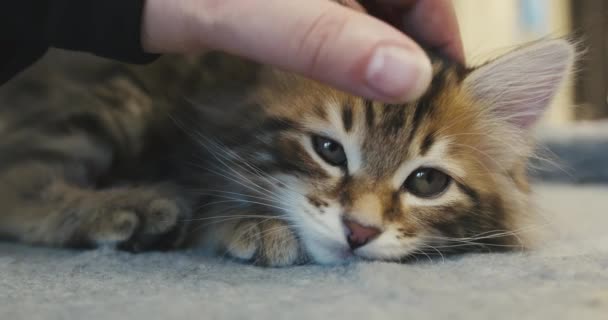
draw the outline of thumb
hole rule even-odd
[[[427,88],[432,76],[430,61],[419,46],[400,31],[373,17],[326,0],[255,0],[245,1],[223,0],[147,0],[144,15],[142,44],[149,52],[199,52],[205,49],[215,49],[246,57],[261,63],[273,65],[289,71],[296,72],[354,94],[389,102],[406,101],[418,98]]]

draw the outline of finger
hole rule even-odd
[[[380,4],[387,4],[394,7],[405,8],[409,8],[413,5],[420,0],[360,0],[360,1],[364,7],[371,6],[376,6]]]
[[[147,0],[145,14],[153,18],[143,20],[149,29],[145,44],[148,50],[160,52],[197,52],[206,47],[225,51],[302,74],[356,94],[385,101],[402,101],[416,99],[427,89],[431,78],[430,62],[418,45],[398,30],[370,16],[325,0],[260,0],[240,1],[226,0],[222,1],[210,0]],[[168,21],[156,25],[151,22],[155,16]]]
[[[361,0],[361,4],[366,8],[369,13],[389,23],[405,32],[428,48],[436,49],[442,52],[448,56],[459,61],[464,62],[463,46],[456,17],[452,3],[448,0]]]
[[[437,49],[452,58],[464,63],[465,59],[462,41],[454,8],[451,0],[418,0],[411,4],[412,0],[405,0],[404,3],[410,2],[410,8],[406,13],[404,17],[404,31],[425,45],[431,48]],[[382,0],[394,2],[399,0]]]
[[[365,10],[363,6],[356,0],[333,0],[340,4],[361,12],[365,12]]]

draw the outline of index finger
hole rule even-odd
[[[361,0],[361,2],[370,12],[381,16],[379,17],[391,23],[418,41],[424,46],[432,49],[436,49],[450,57],[464,63],[465,59],[462,41],[457,19],[453,5],[450,0]]]

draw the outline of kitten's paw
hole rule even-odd
[[[164,198],[157,198],[137,205],[129,204],[123,208],[103,209],[97,212],[95,220],[91,227],[90,237],[97,244],[117,244],[118,249],[134,252],[150,249],[166,250],[179,247],[185,240],[190,211],[188,207],[176,201]]]
[[[134,211],[126,210],[117,210],[108,212],[105,214],[98,213],[97,219],[93,223],[90,232],[90,237],[92,241],[98,244],[113,244],[125,241],[131,238],[139,224],[139,218]]]
[[[304,255],[298,239],[286,223],[276,220],[261,220],[247,220],[239,223],[231,234],[227,242],[226,249],[228,254],[235,258],[248,261],[260,266],[279,267],[293,265],[301,263],[305,261]]]
[[[145,210],[145,214],[143,215],[144,221],[142,232],[152,234],[166,232],[175,227],[179,220],[189,216],[176,202],[166,199],[156,199],[151,201]]]

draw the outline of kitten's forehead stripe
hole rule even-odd
[[[432,51],[427,51],[427,55],[431,58],[433,71],[433,76],[438,77],[443,76],[439,73],[442,72],[449,71],[455,75],[457,79],[455,79],[459,82],[465,78],[467,74],[471,71],[466,66],[456,62],[437,53]]]
[[[348,132],[352,129],[353,123],[353,111],[352,106],[350,102],[346,102],[342,107],[342,118],[344,129],[347,133]]]
[[[435,141],[434,134],[435,133],[428,133],[423,140],[421,145],[420,148],[420,154],[421,156],[425,156],[432,146]]]
[[[396,134],[400,130],[406,125],[406,105],[400,104],[389,104],[383,106],[383,118],[384,120],[382,125],[386,129],[388,134]]]
[[[365,118],[367,126],[367,127],[371,129],[374,125],[375,121],[375,114],[373,102],[370,100],[366,99],[365,101],[364,99],[365,113]]]
[[[353,106],[354,117],[366,118],[360,123],[365,123],[365,130],[361,132],[362,142],[361,150],[364,166],[368,174],[378,177],[391,175],[398,165],[414,156],[426,154],[437,139],[441,138],[437,133],[442,126],[447,126],[455,118],[449,114],[458,114],[460,109],[453,97],[457,97],[458,84],[461,79],[455,73],[453,63],[435,59],[433,63],[435,77],[426,93],[417,101],[404,104],[385,104],[364,99],[358,104]],[[456,104],[452,105],[453,100]]]
[[[326,108],[322,105],[318,104],[314,104],[312,108],[315,115],[321,119],[327,120],[327,113]]]
[[[414,137],[418,134],[418,128],[428,117],[432,117],[436,108],[443,108],[448,106],[436,106],[437,98],[440,93],[446,89],[447,85],[446,80],[447,74],[449,71],[448,67],[444,62],[435,65],[435,75],[427,92],[415,103],[413,117],[411,121],[411,126],[412,128],[409,136],[407,140],[408,144],[412,142]]]
[[[268,132],[277,132],[295,130],[302,130],[301,125],[293,120],[286,118],[273,117],[268,119],[264,122],[262,126],[262,130]]]

